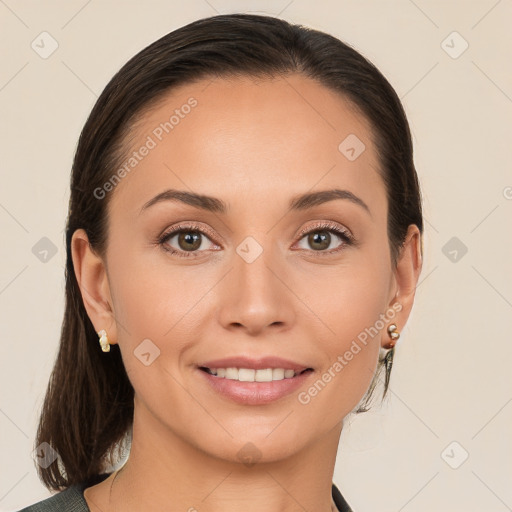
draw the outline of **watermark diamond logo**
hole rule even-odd
[[[134,349],[134,355],[146,366],[151,365],[160,355],[160,349],[149,339],[145,339]]]
[[[43,59],[47,59],[58,49],[59,45],[57,41],[47,31],[43,31],[33,40],[31,44],[31,48]]]
[[[57,252],[57,248],[50,239],[46,237],[42,237],[32,248],[32,253],[43,263],[47,263]]]
[[[260,450],[252,443],[248,442],[241,448],[237,454],[237,458],[247,467],[251,467],[258,462],[261,458],[262,454]]]
[[[364,143],[354,134],[350,134],[339,144],[338,149],[349,161],[354,161],[364,152],[366,148]]]
[[[457,469],[469,458],[469,454],[464,448],[461,444],[456,441],[452,441],[441,453],[441,458],[453,469]]]
[[[456,31],[452,31],[441,43],[441,48],[453,59],[457,59],[466,51],[470,44]]]
[[[262,246],[252,237],[248,236],[237,246],[236,251],[247,263],[252,263],[262,254],[263,250]]]
[[[458,263],[464,256],[468,251],[467,246],[458,238],[454,236],[442,247],[442,252],[448,259],[454,263]]]
[[[58,457],[58,453],[53,449],[49,443],[43,442],[34,450],[32,454],[39,466],[45,469],[49,467]]]

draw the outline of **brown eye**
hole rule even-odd
[[[202,240],[201,239],[201,233],[194,231],[183,231],[178,233],[177,239],[179,248],[185,251],[193,251],[198,249],[201,245]]]
[[[306,247],[302,246],[299,246],[300,248],[320,253],[332,254],[341,250],[345,247],[354,244],[354,239],[350,232],[334,224],[328,223],[324,223],[307,230],[303,230],[300,234],[301,238],[299,244],[304,240]],[[338,239],[338,245],[334,247],[330,247],[332,243]]]
[[[203,230],[204,229],[194,225],[186,226],[181,225],[176,227],[162,236],[158,242],[164,249],[174,255],[181,257],[193,257],[200,256],[200,253],[204,252],[209,249],[208,242],[213,246],[215,245]]]
[[[331,240],[331,234],[327,231],[316,231],[309,234],[308,237],[308,242],[314,250],[324,250],[328,248],[330,244]]]

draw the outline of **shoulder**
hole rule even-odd
[[[39,502],[29,506],[19,511],[20,512],[51,512],[55,511],[84,512],[90,512],[83,496],[83,490],[80,483],[69,488]]]
[[[339,512],[354,512],[353,510],[346,501],[339,490],[333,482],[332,487],[332,496],[337,508]]]
[[[108,477],[110,473],[98,475],[89,481],[76,484],[52,496],[18,511],[19,512],[90,512],[83,494],[84,489],[101,481]]]

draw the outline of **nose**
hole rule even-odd
[[[282,331],[290,328],[295,318],[294,304],[297,300],[287,284],[286,273],[284,269],[284,262],[280,262],[275,258],[271,258],[270,251],[263,251],[254,261],[248,262],[235,253],[231,269],[221,283],[219,320],[225,329],[232,330],[236,329],[245,331],[249,335],[254,336],[262,333],[265,329],[270,328]]]

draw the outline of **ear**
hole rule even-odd
[[[76,278],[79,286],[86,311],[96,331],[105,329],[107,333],[109,344],[117,344],[117,332],[112,301],[105,263],[91,248],[86,231],[78,228],[73,234],[71,242],[71,251]]]
[[[400,332],[408,320],[414,301],[415,293],[419,276],[423,265],[421,250],[421,233],[416,225],[409,225],[404,243],[399,255],[396,267],[394,270],[395,292],[389,304],[390,308],[394,304],[399,303],[401,307],[392,322],[397,326],[397,331]],[[391,340],[386,332],[382,338],[382,347]]]

